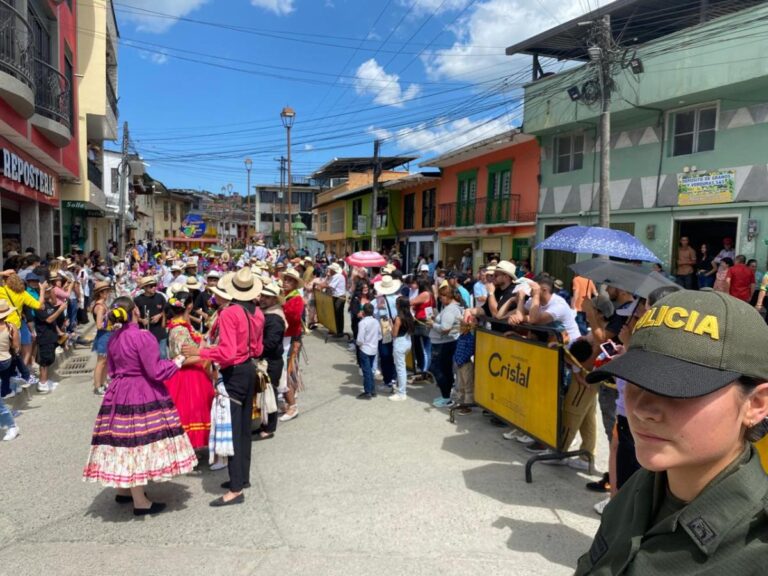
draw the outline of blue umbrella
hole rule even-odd
[[[537,245],[536,249],[560,250],[575,253],[583,253],[605,255],[619,258],[660,263],[661,261],[639,240],[627,232],[594,226],[571,226],[558,231]]]

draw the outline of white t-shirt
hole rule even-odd
[[[553,293],[547,305],[540,305],[540,310],[550,315],[553,319],[553,324],[548,326],[567,332],[570,341],[573,342],[581,337],[581,333],[575,320],[575,312],[567,303],[563,298]],[[525,304],[525,309],[529,312],[531,305],[530,298]]]
[[[345,294],[345,280],[343,275],[339,273],[334,273],[328,280],[328,285],[332,292],[332,297],[343,297]]]

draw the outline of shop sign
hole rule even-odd
[[[67,208],[73,210],[90,210],[89,204],[83,201],[62,201],[62,208]]]
[[[726,203],[733,202],[735,186],[735,171],[731,170],[724,171],[714,171],[685,174],[678,174],[678,206],[685,206]]]
[[[7,178],[15,182],[20,183],[29,188],[48,196],[54,196],[56,183],[56,178],[49,173],[45,172],[16,154],[5,148],[2,149],[3,159],[3,175]]]

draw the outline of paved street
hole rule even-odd
[[[356,401],[360,380],[350,354],[340,342],[324,343],[317,333],[306,339],[312,367],[305,367],[307,390],[300,399],[300,417],[279,427],[276,439],[255,443],[251,489],[244,505],[214,510],[207,503],[218,495],[227,472],[210,472],[204,464],[192,475],[147,488],[151,498],[169,503],[170,511],[156,517],[134,518],[129,507],[115,504],[114,491],[80,481],[98,403],[87,377],[67,379],[52,396],[34,396],[18,422],[23,434],[17,441],[0,444],[3,486],[0,514],[0,573],[17,575],[58,574],[246,574],[307,575],[409,574],[555,575],[571,573],[577,557],[587,549],[599,522],[591,506],[601,498],[584,490],[585,477],[566,467],[534,466],[534,484],[524,483],[523,467],[527,454],[518,443],[504,440],[479,412],[449,424],[446,411],[431,408],[435,385],[413,386],[408,403],[392,403],[382,396],[371,402]]]

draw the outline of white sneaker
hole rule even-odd
[[[51,392],[51,390],[47,384],[48,383],[38,382],[37,385],[37,392],[41,394],[46,394],[50,392]]]
[[[502,437],[505,439],[510,440],[517,440],[519,432],[518,431],[513,429],[506,432],[502,433]]]
[[[598,515],[602,515],[603,512],[606,506],[607,506],[611,499],[610,497],[607,498],[597,503],[593,506],[593,508]]]
[[[571,468],[576,470],[585,471],[589,471],[590,467],[589,462],[579,457],[574,457],[576,458],[571,458],[566,461],[567,465]]]
[[[212,471],[216,471],[221,470],[225,468],[227,468],[228,464],[227,461],[217,461],[210,465],[209,469]]]
[[[408,397],[404,394],[395,393],[389,397],[389,400],[394,401],[405,401]]]
[[[14,426],[14,427],[9,428],[6,432],[3,438],[3,441],[11,441],[18,437],[20,432],[18,426]]]
[[[523,434],[521,434],[515,438],[519,443],[524,444],[529,444],[535,441],[533,438],[527,435]]]
[[[51,380],[48,380],[47,382],[48,388],[49,386],[50,391],[54,391],[59,385],[59,383]]]

